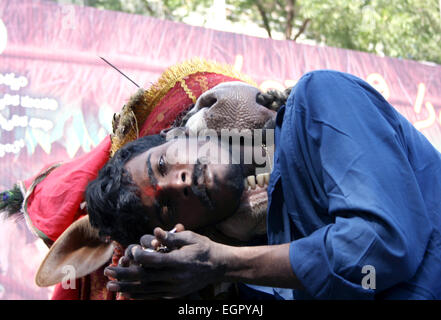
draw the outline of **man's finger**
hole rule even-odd
[[[180,232],[185,231],[185,229],[184,225],[183,225],[179,223],[177,224],[176,224],[174,229],[176,229],[176,232]]]
[[[156,250],[157,249],[162,245],[163,245],[155,236],[146,234],[148,235],[146,235],[142,236],[140,242],[143,247],[152,249]],[[173,230],[175,231],[173,232],[181,232],[185,230],[185,227],[181,224],[176,224]]]
[[[104,270],[104,274],[112,278],[124,281],[135,281],[148,276],[147,271],[143,268],[139,266],[135,266],[133,265],[129,267],[108,267]]]
[[[161,246],[161,244],[155,237],[151,242],[152,247],[156,250],[157,249]]]
[[[152,241],[151,239],[151,245],[155,250],[162,246],[163,245],[158,239],[154,237]],[[176,224],[173,230],[175,231],[169,231],[173,233],[176,232],[180,232],[185,231],[185,227],[181,224]]]
[[[156,239],[155,238],[155,236],[148,234],[141,236],[140,243],[141,245],[146,248],[155,249],[155,248],[152,244],[152,240]]]
[[[130,265],[130,261],[132,260],[128,257],[124,255],[124,256],[121,257],[118,262],[118,266],[123,267],[129,267]]]
[[[147,251],[139,247],[135,247],[132,251],[134,258],[135,263],[141,264],[143,267],[152,268],[161,268],[172,267],[176,264],[178,260],[171,252],[167,254],[157,252],[153,251]]]
[[[164,230],[158,227],[154,229],[154,234],[156,238],[161,244],[166,246],[170,249],[179,248],[183,246],[195,243],[194,234],[190,231],[184,231],[176,233],[171,233]]]
[[[129,259],[133,259],[133,254],[132,256],[131,250],[132,250],[134,246],[138,246],[136,244],[132,244],[130,245],[126,248],[124,256],[128,257]]]
[[[116,292],[144,292],[141,282],[137,281],[138,282],[127,282],[117,281],[119,282],[113,281],[109,281],[106,286],[109,291]]]

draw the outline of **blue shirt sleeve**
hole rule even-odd
[[[425,204],[407,156],[405,136],[400,132],[401,128],[397,113],[375,90],[362,80],[349,75],[336,72],[322,71],[308,74],[301,79],[287,102],[287,112],[293,113],[289,120],[299,138],[305,140],[303,153],[308,155],[304,159],[313,159],[312,169],[320,179],[328,204],[328,214],[333,217],[333,222],[316,230],[309,236],[293,241],[290,246],[290,261],[294,272],[311,296],[318,298],[350,298],[354,299],[373,298],[374,294],[410,279],[415,273],[423,257],[431,232]],[[363,278],[369,275],[375,279],[369,283],[375,290],[363,288]]]

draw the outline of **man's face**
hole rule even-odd
[[[206,155],[202,158],[198,156],[198,150],[202,143],[194,139],[185,138],[171,141],[142,153],[128,162],[125,167],[140,190],[143,204],[148,208],[145,213],[149,215],[152,228],[159,226],[166,228],[171,228],[177,223],[182,223],[188,229],[195,229],[216,223],[230,215],[236,210],[243,190],[244,172],[243,166],[230,164],[217,164],[218,160]],[[212,143],[211,148],[221,149],[219,143],[209,141],[202,144]]]
[[[159,226],[171,228],[177,223],[182,223],[188,229],[195,229],[219,222],[237,212],[248,212],[254,216],[258,216],[257,212],[266,212],[266,188],[267,178],[264,186],[257,182],[255,175],[255,167],[226,164],[211,164],[206,166],[197,164],[197,151],[192,149],[198,144],[190,143],[178,139],[152,149],[138,156],[127,163],[126,168],[141,191],[143,204],[150,209],[145,213],[149,215],[152,228]],[[257,103],[256,98],[260,91],[256,88],[239,82],[229,82],[220,84],[200,96],[194,108],[188,113],[185,126],[192,132],[203,129],[215,129],[218,133],[223,129],[260,129],[270,120],[275,118],[276,113]],[[166,152],[171,147],[187,151],[176,154]],[[242,190],[245,180],[256,182],[251,186],[246,186],[244,192],[237,190]],[[208,159],[215,163],[220,159]],[[215,148],[221,148],[216,144]]]

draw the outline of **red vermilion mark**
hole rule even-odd
[[[152,198],[156,198],[156,197],[161,190],[162,189],[158,186],[148,186],[144,188],[144,194]]]

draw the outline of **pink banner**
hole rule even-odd
[[[16,1],[0,0],[0,190],[10,188],[15,182],[32,176],[48,163],[66,160],[88,151],[110,132],[113,113],[118,111],[137,88],[102,61],[98,56],[103,56],[121,69],[140,85],[146,88],[155,81],[165,68],[179,62],[196,56],[231,64],[254,79],[262,89],[274,88],[281,89],[294,85],[302,74],[315,69],[333,69],[355,74],[372,84],[441,151],[441,66],[376,56],[359,52],[327,47],[302,45],[289,41],[279,41],[223,32],[140,16],[76,6],[61,6],[49,1],[24,0]],[[0,299],[46,299],[51,290],[36,288],[32,280],[46,250],[26,230],[23,221],[17,224],[9,222],[0,224]]]

